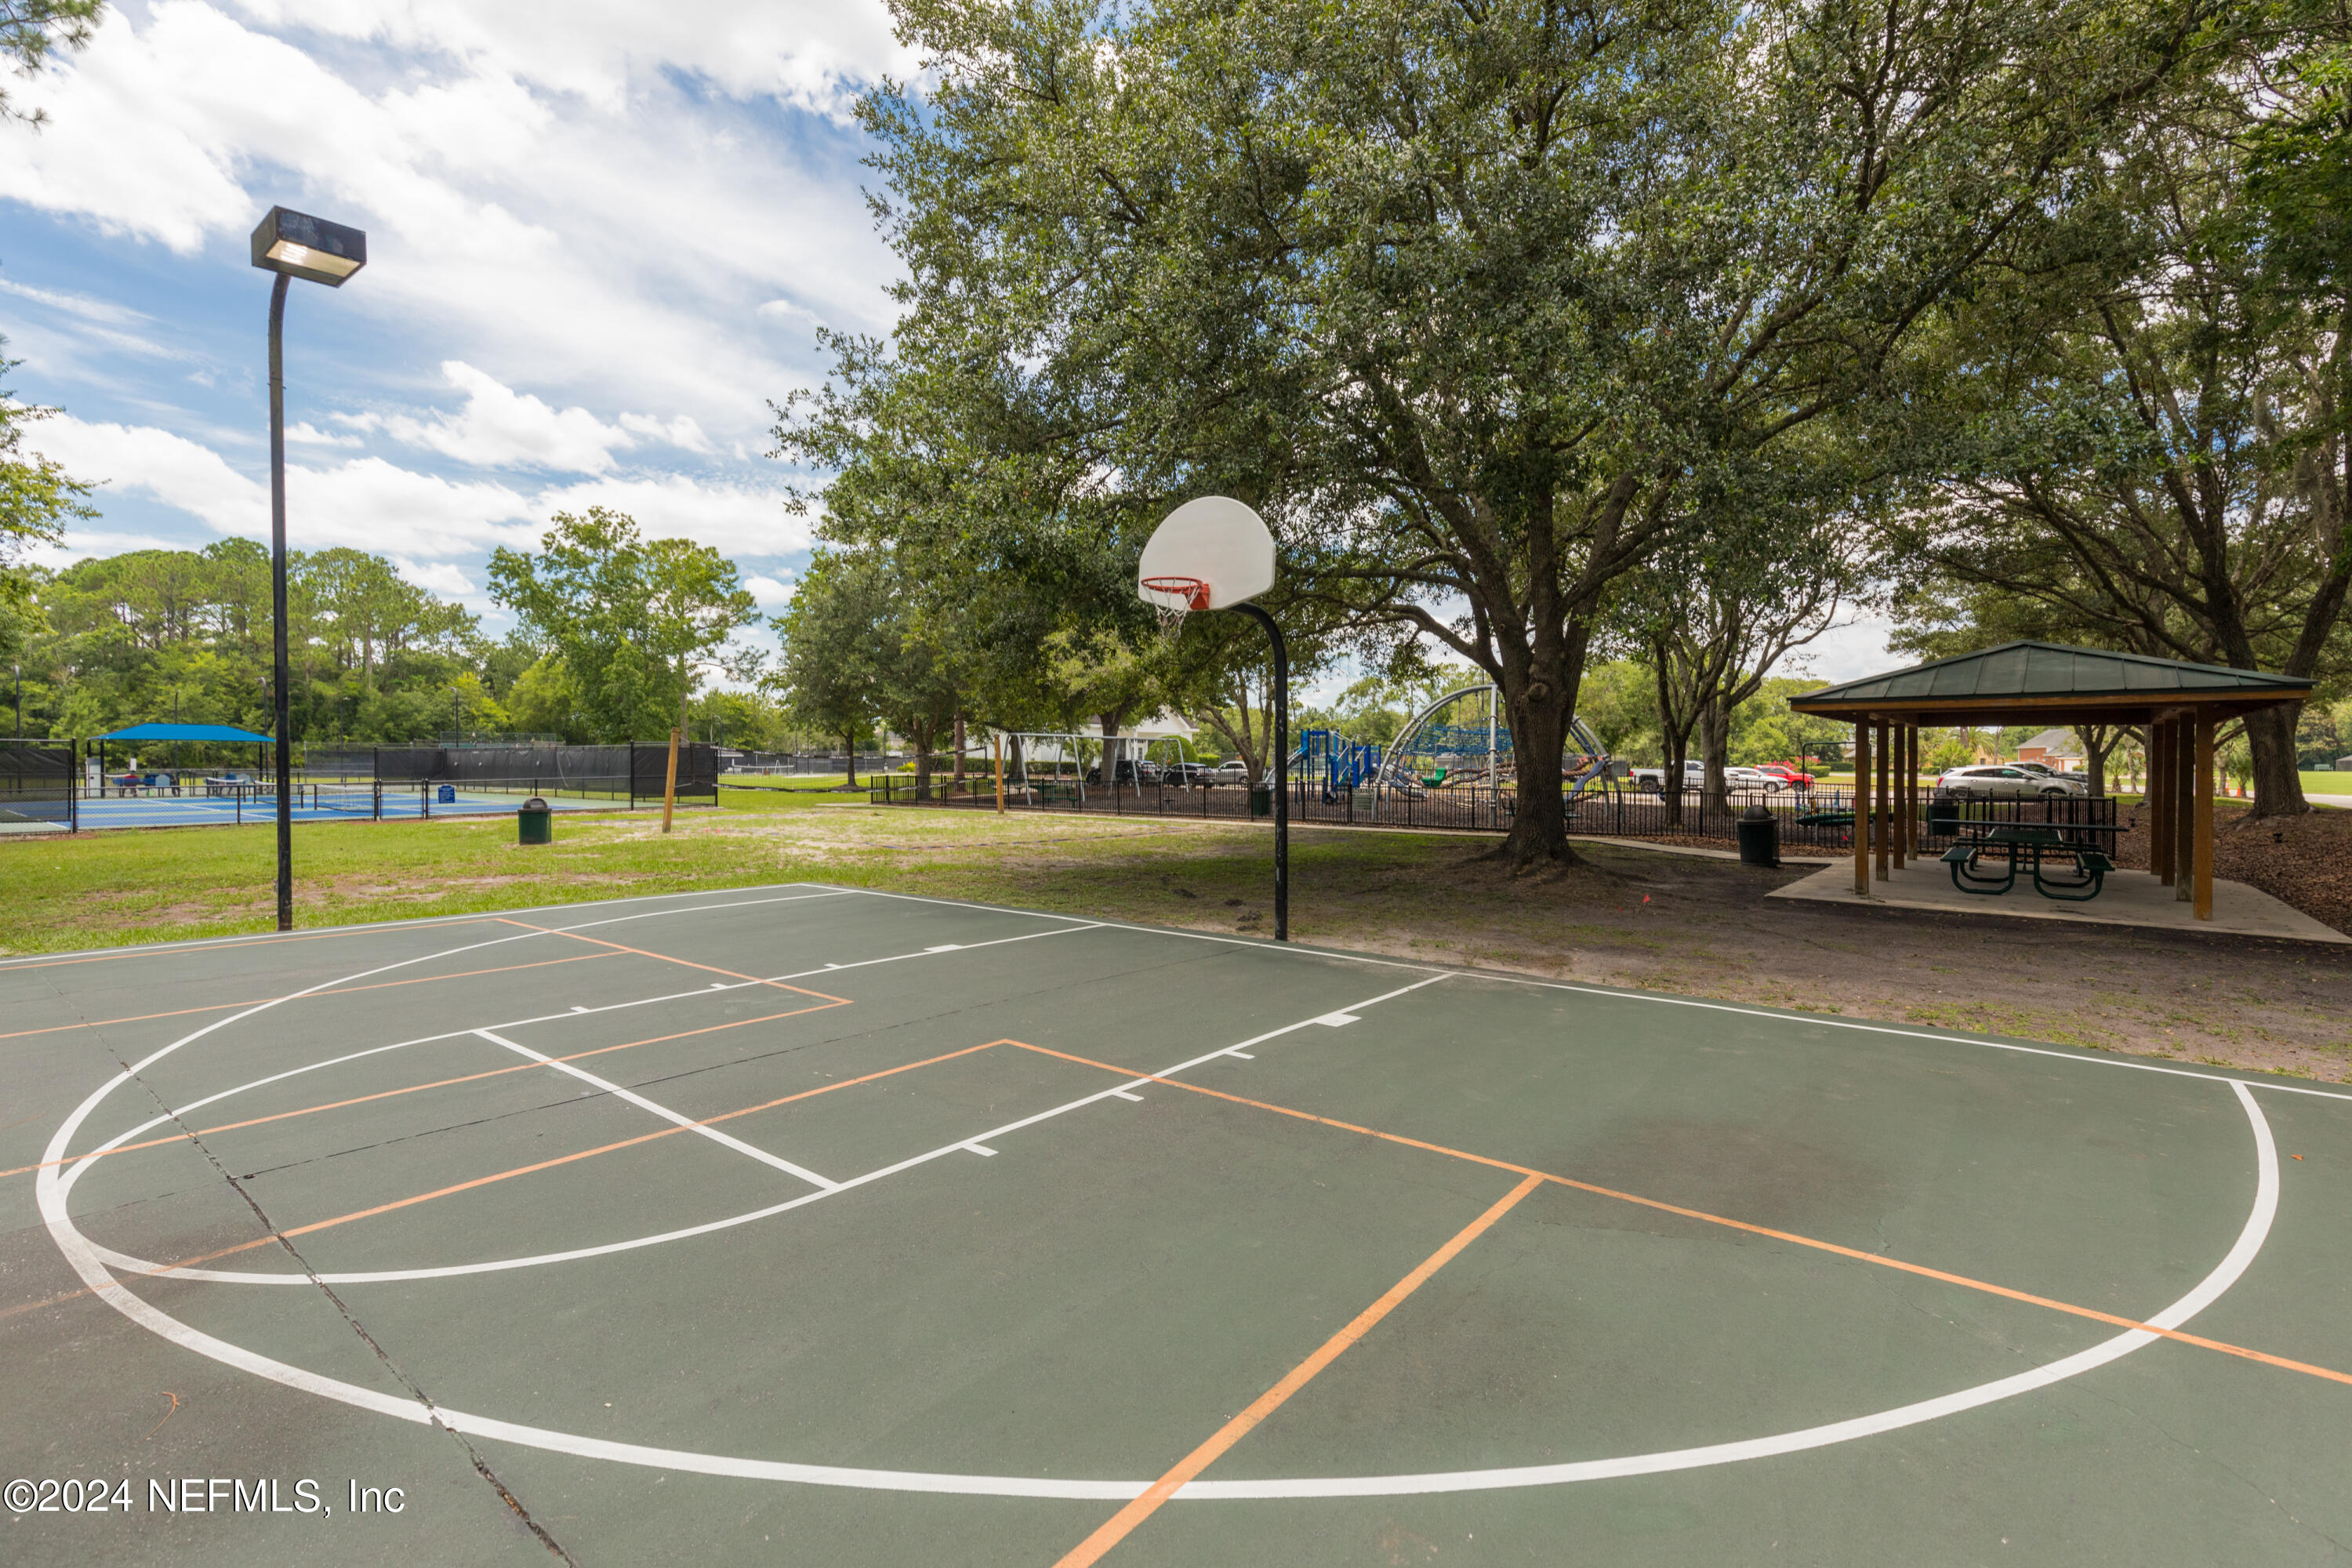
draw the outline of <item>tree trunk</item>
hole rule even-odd
[[[1101,783],[1105,788],[1116,791],[1118,780],[1118,764],[1123,754],[1123,742],[1116,739],[1120,715],[1116,711],[1097,713],[1103,739],[1101,767]]]
[[[1565,799],[1559,777],[1586,658],[1591,626],[1580,619],[1569,621],[1557,643],[1543,634],[1539,610],[1536,645],[1517,658],[1506,644],[1497,683],[1511,729],[1518,779],[1512,825],[1500,852],[1517,868],[1538,861],[1585,864],[1569,847]]]
[[[1702,811],[1729,812],[1726,767],[1731,711],[1719,701],[1712,700],[1702,710],[1696,728],[1700,738],[1703,766],[1702,784]]]
[[[2304,814],[2313,809],[2304,796],[2296,763],[2295,739],[2301,703],[2248,713],[2243,720],[2252,762],[2253,796],[2249,816],[2255,818]]]
[[[845,732],[845,750],[847,757],[846,776],[846,784],[854,788],[856,784],[856,736],[854,731]]]
[[[932,770],[931,742],[936,733],[936,725],[918,720],[909,729],[909,738],[913,743],[915,757],[915,799],[927,802],[930,797],[930,784]]]
[[[952,780],[955,786],[961,787],[966,775],[966,763],[965,754],[967,741],[965,716],[960,712],[953,719],[953,736],[954,752]]]
[[[2106,762],[2111,750],[2117,742],[2120,733],[2104,725],[2087,725],[2077,728],[2076,732],[2084,743],[2088,778],[2088,794],[2095,798],[2106,795]]]

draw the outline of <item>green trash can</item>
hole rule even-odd
[[[1249,814],[1254,818],[1270,817],[1273,814],[1274,805],[1274,791],[1271,783],[1260,782],[1251,787],[1250,794]]]
[[[518,809],[519,841],[522,846],[551,844],[551,811],[542,797],[531,796]]]

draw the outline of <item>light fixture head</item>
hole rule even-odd
[[[260,268],[337,287],[366,264],[366,244],[364,232],[274,205],[251,235],[252,265]]]

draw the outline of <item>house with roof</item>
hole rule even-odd
[[[2060,771],[2073,771],[2084,762],[2084,753],[2074,732],[2069,729],[2047,729],[2020,742],[2015,760],[2021,763],[2039,763]]]

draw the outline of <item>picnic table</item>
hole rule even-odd
[[[2100,895],[2105,873],[2115,868],[2111,841],[2104,850],[2089,836],[2120,834],[2124,827],[2115,824],[1960,823],[1961,841],[1944,853],[1955,886],[1962,891],[1996,897],[2011,890],[2021,861],[2030,867],[2033,889],[2047,899],[2084,902]],[[2072,861],[2074,875],[2056,879],[2045,874],[2045,858],[2053,855]],[[2001,856],[2002,875],[1979,875],[1979,867],[1995,851]]]

